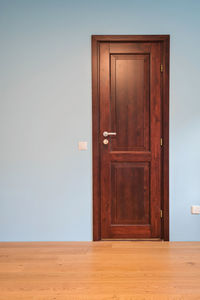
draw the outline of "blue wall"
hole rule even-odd
[[[96,1],[28,0],[20,1],[0,0],[0,145],[0,241],[92,240],[92,195],[91,146],[91,51],[90,38],[91,34],[171,34],[171,79],[170,134],[170,240],[200,240],[200,216],[191,215],[189,207],[193,204],[200,204],[200,85],[199,81],[200,75],[200,1],[148,1],[106,0]],[[79,140],[88,141],[90,150],[79,152],[77,146]]]

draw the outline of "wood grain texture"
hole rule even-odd
[[[99,181],[100,183],[99,162],[99,133],[99,118],[99,100],[98,102],[99,94],[99,62],[98,58],[99,54],[99,47],[96,39],[92,38],[92,75],[93,73],[92,80],[92,100],[93,98],[92,105],[92,146],[93,150],[92,155],[93,155],[92,159],[93,177],[93,234],[93,240],[99,240],[101,236],[101,229],[100,225],[101,211],[100,201],[98,200],[100,196],[100,188]]]
[[[169,241],[169,100],[170,78],[169,76],[170,72],[170,63],[169,65],[170,57],[170,41],[169,37],[163,41],[162,50],[162,56],[164,69],[162,83],[163,90],[162,99],[162,133],[163,137],[162,162],[162,179],[163,183],[162,188],[162,199],[163,219],[163,236],[164,240]]]
[[[111,197],[113,200],[111,225],[119,224],[124,224],[141,225],[150,226],[149,201],[149,163],[134,162],[126,163],[113,162],[111,165],[111,179],[114,181],[111,183],[112,189]],[[140,189],[141,186],[145,188]]]
[[[100,168],[101,178],[101,239],[114,238],[161,238],[161,222],[160,218],[161,200],[161,149],[160,145],[161,131],[161,74],[160,70],[161,58],[160,43],[148,43],[148,53],[145,53],[147,49],[146,43],[114,43],[102,42],[100,45],[100,57],[99,68],[100,72],[99,81],[100,91],[99,95],[100,107],[100,158],[101,164]],[[109,144],[103,145],[103,131],[116,132],[116,136],[108,138]],[[125,154],[132,155],[132,161],[127,163]],[[137,155],[141,151],[143,155],[143,161],[138,161]],[[112,53],[114,48],[118,48],[118,55]],[[149,158],[149,152],[151,153],[150,162],[146,163]],[[143,53],[138,55],[138,47]],[[112,160],[112,154],[115,154],[115,161]],[[133,51],[126,53],[127,49]],[[115,169],[111,169],[115,164]],[[147,159],[145,156],[147,151]],[[147,179],[147,171],[149,174]],[[143,171],[141,167],[143,164]]]
[[[0,243],[0,300],[83,300],[159,300],[200,300],[200,242],[126,242],[61,242],[19,243]]]
[[[110,114],[111,124],[111,132],[117,132],[117,137],[110,140],[111,149],[117,151],[149,150],[149,72],[149,55],[140,55],[137,54],[133,55],[111,55],[111,110]]]
[[[161,41],[165,41],[169,39],[169,35],[93,35],[92,38],[97,41],[120,41],[118,42],[125,41],[131,41],[129,42],[135,41],[139,41],[147,42],[151,41],[152,42]]]
[[[162,73],[160,85],[162,90],[161,94],[162,100],[162,105],[161,107],[162,111],[161,116],[157,117],[162,119],[161,131],[164,143],[162,150],[162,163],[159,167],[162,173],[161,206],[163,210],[163,215],[161,237],[169,241],[169,35],[115,35],[109,36],[96,35],[92,37],[92,68],[93,114],[93,240],[100,240],[102,235],[101,228],[102,209],[100,199],[101,198],[100,177],[96,173],[101,169],[100,164],[100,149],[102,146],[99,137],[100,128],[99,127],[99,123],[100,117],[98,109],[100,105],[99,100],[100,95],[99,92],[99,68],[100,58],[99,51],[101,42],[110,42],[110,53],[115,53],[116,56],[121,53],[121,42],[126,42],[124,45],[125,53],[130,55],[134,52],[142,55],[145,53],[149,53],[150,49],[150,43],[153,42],[160,44],[160,60],[162,61],[164,68],[164,72]],[[126,153],[122,151],[110,151],[111,160],[115,161],[117,158],[120,162],[124,160],[132,162],[134,157],[134,161],[143,161],[145,154],[144,152],[138,153],[130,151]],[[151,161],[151,153],[146,152],[146,157],[145,161]],[[158,233],[158,228],[157,228],[155,233],[156,236]],[[108,177],[103,179],[106,183]],[[104,166],[107,164],[104,160]],[[106,192],[111,193],[108,189]],[[146,141],[146,145],[148,145],[148,141]],[[134,42],[141,42],[139,43],[132,43]],[[108,206],[104,208],[107,210]]]

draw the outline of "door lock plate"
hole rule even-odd
[[[103,142],[104,145],[107,145],[109,143],[108,139],[104,139]]]

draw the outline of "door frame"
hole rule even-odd
[[[100,175],[100,157],[99,122],[100,118],[99,101],[99,48],[101,42],[160,42],[162,46],[162,53],[161,53],[163,69],[162,78],[162,136],[163,142],[162,149],[161,188],[161,207],[162,211],[161,230],[161,239],[169,242],[169,77],[170,35],[91,35],[92,45],[92,137],[93,183],[93,240],[96,241],[101,240],[101,210]]]

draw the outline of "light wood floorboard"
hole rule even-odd
[[[155,241],[151,242],[147,241],[142,242],[134,241],[107,241],[103,242],[47,242],[13,243],[0,243],[0,300],[45,300],[64,300],[73,299],[84,300],[88,299],[93,300],[107,300],[111,299],[118,300],[141,300],[145,299],[154,300],[163,300],[172,299],[177,300],[188,299],[196,299],[200,300],[200,242],[167,242]]]

